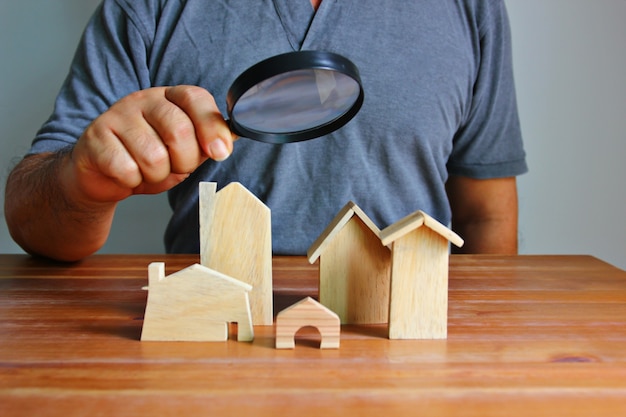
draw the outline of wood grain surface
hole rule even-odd
[[[448,340],[388,340],[386,326],[343,326],[339,350],[318,350],[319,333],[299,332],[295,350],[275,350],[273,326],[255,326],[255,342],[139,342],[146,299],[147,267],[152,261],[166,262],[167,275],[200,261],[196,255],[97,255],[75,264],[60,264],[20,255],[0,255],[0,416],[87,416],[164,415],[345,416],[413,415],[456,416],[626,416],[626,272],[589,256],[452,256],[450,262]],[[306,296],[317,296],[317,265],[309,265],[305,257],[274,257],[274,311],[279,311]]]

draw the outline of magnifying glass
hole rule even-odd
[[[336,130],[343,126],[357,114],[363,102],[364,95],[357,67],[348,59],[338,54],[322,51],[301,51],[282,54],[269,58],[254,65],[242,73],[232,84],[227,94],[227,109],[231,131],[240,136],[267,143],[280,144],[302,141],[320,137]]]

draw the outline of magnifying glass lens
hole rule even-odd
[[[252,131],[285,134],[313,129],[331,122],[342,116],[354,106],[361,93],[360,85],[354,78],[337,71],[325,69],[300,69],[275,75],[251,87],[237,100],[231,115],[242,126]]]
[[[354,64],[343,56],[325,51],[296,51],[270,57],[250,67],[236,78],[229,89],[226,98],[230,129],[239,136],[267,143],[280,144],[309,140],[326,135],[342,127],[356,115],[365,99],[358,70]]]

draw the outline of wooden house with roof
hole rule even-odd
[[[416,211],[381,231],[380,235],[382,244],[391,246],[391,282],[389,312],[389,339],[442,339],[447,337],[448,286],[449,242],[459,247],[463,245],[463,239],[448,228],[422,211]]]
[[[311,297],[307,297],[281,311],[276,317],[275,334],[275,347],[278,349],[293,349],[295,346],[295,335],[301,328],[309,326],[316,328],[319,332],[321,337],[320,349],[339,348],[340,342],[340,320],[338,315]]]
[[[351,201],[337,215],[308,251],[309,262],[314,264],[319,258],[319,301],[337,313],[343,324],[365,324],[388,323],[390,339],[435,339],[447,337],[449,243],[462,247],[464,242],[457,234],[421,210],[415,212],[380,231],[363,211]]]
[[[270,209],[240,183],[234,182],[217,191],[216,183],[202,182],[199,187],[200,239],[200,261],[203,265],[251,285],[250,302],[254,325],[273,325],[272,262],[271,217]]]
[[[329,225],[310,247],[307,254],[310,264],[319,260],[319,299],[321,303],[339,315],[342,324],[363,324],[384,323],[388,322],[390,250],[382,244],[379,236],[380,230],[364,212],[353,202],[349,202],[340,211]]]
[[[165,277],[165,263],[156,262],[149,265],[148,272],[149,277],[148,296],[141,337],[141,341],[224,341],[228,339],[229,323],[237,323],[237,341],[252,341],[254,337],[248,294],[253,289],[250,285],[199,264],[195,264]]]

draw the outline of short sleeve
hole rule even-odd
[[[97,9],[88,23],[76,51],[68,74],[56,99],[53,113],[40,129],[34,139],[29,154],[54,151],[75,143],[89,124],[118,100],[132,92],[149,86],[149,73],[146,63],[146,38],[137,28],[132,18],[114,1],[105,1]]]
[[[497,0],[478,12],[478,29],[479,33],[478,58],[479,65],[470,106],[464,121],[453,140],[453,149],[447,164],[448,172],[452,175],[468,176],[474,178],[494,178],[520,175],[527,171],[526,157],[523,144],[517,106],[512,63],[511,38],[508,18],[504,3]]]

